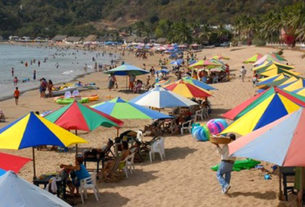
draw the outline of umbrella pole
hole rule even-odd
[[[33,146],[32,148],[32,152],[33,164],[33,168],[34,180],[36,177],[36,169],[35,156],[35,151]]]
[[[76,155],[75,153],[76,157],[78,153],[78,144],[76,144]],[[75,135],[77,135],[77,128],[75,131]]]
[[[126,91],[128,89],[128,85],[127,76],[126,77]]]

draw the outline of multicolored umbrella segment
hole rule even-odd
[[[273,61],[267,61],[263,63],[263,64],[253,68],[252,70],[257,72],[255,73],[260,73],[268,71],[268,70],[277,69],[279,68],[280,69],[290,70],[296,68],[293,66],[283,64]]]
[[[202,67],[208,68],[212,68],[222,66],[222,64],[213,62],[214,61],[208,60],[199,60],[199,61],[189,66],[191,68],[204,68]]]
[[[41,188],[30,183],[17,175],[13,171],[9,171],[0,177],[0,207],[12,206],[16,206],[29,207],[33,206],[54,207],[71,207],[70,205],[62,200],[56,196]]]
[[[263,55],[259,53],[258,53],[253,56],[242,62],[246,64],[250,63],[254,63],[259,59],[263,57]]]
[[[228,57],[216,55],[214,56],[210,59],[223,60],[230,60],[230,58]]]
[[[305,110],[301,108],[293,113],[285,116],[267,125],[244,136],[229,144],[229,152],[232,156],[237,157],[246,157],[269,162],[274,163],[281,166],[305,166],[305,156],[304,151],[305,141],[304,137],[305,129]]]
[[[84,143],[88,142],[82,138],[75,135],[57,125],[38,115],[32,112],[26,115],[4,127],[0,129],[0,149],[12,149],[17,150],[32,147],[33,159],[33,163],[34,177],[36,177],[35,158],[34,147],[45,145],[50,145],[63,147],[67,147],[73,144]]]
[[[275,86],[279,85],[284,82],[288,80],[290,78],[287,76],[282,75],[284,74],[278,74],[280,75],[270,76],[272,77],[266,80],[262,81],[261,81],[256,84],[256,86]]]
[[[124,100],[119,97],[118,97],[109,101],[103,102],[92,106],[93,108],[97,110],[105,113],[119,119],[157,119],[172,118],[171,116],[149,109],[134,103],[129,102]]]
[[[175,93],[183,96],[189,98],[206,98],[210,96],[211,96],[210,92],[201,88],[198,87],[190,83],[186,82],[182,80],[180,80],[166,86],[165,88]]]
[[[281,61],[288,61],[286,59],[277,53],[273,53],[275,52],[271,53],[271,57],[272,56],[277,59]]]
[[[186,77],[182,78],[182,80],[188,83],[190,83],[200,88],[207,90],[217,90],[217,89],[201,81],[194,79],[190,77]]]
[[[134,103],[142,106],[158,108],[158,109],[163,108],[184,107],[189,107],[193,105],[197,105],[197,103],[190,100],[186,98],[161,87],[162,86],[156,86],[156,87],[149,91],[129,101],[132,103]]]
[[[109,70],[103,73],[110,74],[112,74],[120,76],[135,75],[137,76],[138,75],[148,74],[149,72],[147,71],[132,65],[126,64],[124,64],[120,66],[113,69]]]
[[[102,114],[97,113],[90,108],[83,105],[75,101],[74,102],[55,111],[45,116],[46,119],[68,130],[76,130],[91,131],[95,129],[100,126],[109,127],[118,127],[118,124],[114,122],[106,117],[101,115]]]
[[[294,91],[301,88],[305,87],[305,79],[301,78],[300,79],[287,86],[282,88],[283,89],[287,91]]]
[[[223,134],[231,132],[236,133],[243,135],[247,134],[268,124],[280,118],[297,110],[301,107],[305,107],[305,97],[297,96],[302,98],[299,99],[289,93],[284,92],[277,88],[273,88],[266,92],[254,101],[246,108],[242,111],[235,117],[235,121],[230,125],[222,132]]]
[[[270,77],[268,76],[272,76],[283,73],[284,74],[288,76],[290,76],[299,77],[300,75],[300,73],[290,70],[283,69],[277,68],[269,70],[268,70],[264,72],[260,73],[260,75]]]
[[[276,62],[280,62],[283,60],[277,59],[277,56],[271,54],[267,54],[265,55],[256,61],[253,65],[256,66],[263,64],[265,61],[274,62],[274,61]]]
[[[0,176],[2,175],[7,171],[11,170],[15,172],[16,173],[18,173],[23,166],[28,162],[32,160],[31,159],[23,157],[13,155],[0,152]]]
[[[297,94],[305,97],[305,88],[302,88],[298,89],[292,92],[295,93]]]
[[[279,85],[278,87],[281,88],[281,89],[286,87],[290,85],[298,80],[296,77],[293,76],[291,77],[287,80]]]

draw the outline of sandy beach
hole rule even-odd
[[[216,178],[216,173],[209,168],[218,163],[220,159],[213,144],[206,142],[198,142],[190,135],[166,137],[165,144],[166,159],[161,162],[158,156],[152,164],[148,161],[136,165],[136,172],[128,178],[116,183],[99,183],[101,200],[97,203],[91,194],[84,205],[79,204],[78,206],[102,206],[106,207],[133,206],[164,206],[168,207],[187,206],[233,206],[260,206],[271,207],[278,206],[282,207],[289,206],[295,206],[295,196],[289,196],[289,202],[279,201],[278,197],[279,187],[278,176],[273,176],[271,180],[264,180],[264,174],[256,169],[233,172],[230,192],[224,196]],[[247,78],[244,83],[238,78],[243,61],[258,52],[263,54],[278,51],[277,49],[267,48],[251,47],[220,48],[206,49],[196,55],[200,59],[217,55],[229,56],[230,60],[226,61],[230,66],[231,72],[237,76],[229,82],[213,84],[212,86],[218,89],[210,99],[213,111],[211,118],[218,117],[223,113],[249,98],[255,94],[255,89],[252,85],[252,79],[251,64],[245,65],[247,69]],[[15,106],[14,100],[10,99],[0,102],[0,106],[7,118],[7,123],[0,123],[0,128],[31,111],[45,111],[57,109],[61,106],[57,104],[50,98],[40,98],[38,89],[22,94],[19,100],[19,105]],[[128,100],[138,95],[131,93],[126,94],[120,91],[125,89],[126,83],[125,77],[117,77],[119,88],[111,91],[107,89],[108,82],[105,74],[98,72],[77,79],[83,82],[95,82],[100,90],[80,92],[82,96],[98,94],[100,98],[99,102],[108,100],[119,96]],[[73,163],[74,153],[61,153],[50,151],[36,151],[37,174],[57,172],[61,163]],[[116,137],[116,130],[101,127],[94,131],[89,133],[78,134],[90,142],[79,147],[102,147],[108,139]],[[149,56],[146,60],[136,58],[133,53],[125,53],[124,61],[142,68],[144,62],[147,70],[152,66],[157,67],[160,55]],[[305,74],[302,52],[289,50],[284,50],[283,56],[287,59],[289,64],[295,66],[298,72]],[[129,129],[143,129],[144,125],[150,123],[150,120],[126,121],[122,131]],[[33,174],[31,161],[20,171],[20,176],[31,182]],[[31,158],[31,148],[18,151],[2,150],[1,151]],[[89,164],[89,168],[93,168],[95,164]],[[265,164],[266,168],[270,168],[271,164]],[[147,76],[141,76],[144,81]]]

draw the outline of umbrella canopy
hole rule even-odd
[[[281,88],[281,89],[286,87],[290,85],[298,80],[296,77],[293,76],[291,77],[287,80],[279,85],[278,87]]]
[[[180,80],[166,86],[165,88],[172,91],[173,92],[188,98],[207,98],[207,97],[211,96],[210,92],[196,86],[190,83],[183,81],[184,80]]]
[[[271,69],[261,73],[259,74],[261,75],[270,77],[268,76],[272,76],[283,73],[284,74],[288,76],[293,76],[297,77],[301,74],[297,72],[291,70],[283,69],[276,67],[278,68]]]
[[[277,62],[281,62],[283,60],[277,59],[277,57],[271,54],[267,54],[265,55],[256,61],[253,65],[255,65],[255,66],[263,64],[265,61],[270,61],[274,62],[273,61]]]
[[[274,53],[274,52],[270,55],[277,59],[281,61],[288,61],[286,59],[277,53]]]
[[[272,77],[266,80],[258,82],[256,85],[257,86],[275,86],[279,85],[289,79],[289,77],[282,75],[284,74],[280,74],[278,75],[272,76]]]
[[[249,63],[254,63],[259,59],[263,57],[263,55],[259,53],[258,53],[253,56],[242,62],[246,64]]]
[[[81,138],[40,116],[32,112],[26,115],[4,127],[0,131],[0,149],[12,149],[16,150],[25,148],[30,147],[34,147],[44,145],[52,145],[56,146],[65,147],[69,146],[73,144],[82,143],[87,143],[87,141]]]
[[[269,162],[274,163],[281,166],[305,166],[305,158],[304,149],[305,141],[304,137],[305,129],[305,113],[304,109],[300,109],[295,112],[291,114],[285,116],[237,140],[229,144],[229,153],[233,155],[231,156],[246,157]]]
[[[184,77],[183,80],[184,81],[192,84],[200,88],[202,88],[206,90],[216,90],[216,88],[214,88],[211,86],[201,81],[194,79],[190,77]]]
[[[156,86],[156,87],[149,91],[129,101],[133,103],[143,106],[158,108],[163,108],[182,107],[188,107],[193,105],[197,105],[198,104],[184,97],[174,93],[159,86]]]
[[[135,75],[139,75],[148,74],[149,72],[147,71],[132,65],[126,64],[124,64],[120,66],[113,69],[109,70],[104,73],[108,74],[112,74],[120,76]]]
[[[31,159],[18,156],[13,155],[0,152],[0,176],[4,174],[7,171],[11,170],[15,172],[16,173],[18,173],[23,166],[28,162],[32,160]]]
[[[8,171],[7,173],[0,177],[0,192],[1,196],[0,201],[0,207],[15,206],[29,207],[36,206],[52,207],[56,206],[65,207],[71,207],[71,206],[56,196],[43,189],[40,188],[32,184],[21,178],[12,171]]]
[[[287,93],[277,88],[272,88],[259,97],[243,110],[235,117],[235,121],[225,129],[222,133],[234,132],[243,135],[247,134],[268,124],[286,115],[294,112],[301,107],[305,107],[305,98],[301,96],[291,95],[293,93]]]
[[[213,56],[212,59],[221,60],[230,60],[230,58],[228,57],[217,55],[215,56]]]
[[[100,126],[109,127],[118,126],[116,123],[104,116],[79,103],[75,101],[74,102],[55,111],[45,116],[46,119],[68,130],[76,130],[91,131],[95,129]]]
[[[199,60],[199,61],[189,66],[191,68],[200,68],[205,67],[210,68],[222,66],[222,64],[213,62],[210,60]]]
[[[305,87],[305,80],[302,78],[300,78],[300,79],[285,87],[283,87],[284,90],[289,91],[294,91],[301,88]]]
[[[124,100],[119,97],[118,97],[108,101],[104,102],[91,106],[95,109],[117,118],[120,119],[157,119],[168,118],[172,118],[172,117],[144,107],[134,103],[129,102]]]
[[[274,69],[279,69],[277,68],[281,69],[290,70],[296,68],[293,66],[283,64],[273,61],[267,61],[265,62],[261,65],[255,67],[251,70],[258,72],[256,73],[261,73],[266,71]]]
[[[181,64],[185,61],[182,59],[178,59],[176,60],[171,62],[170,64],[177,65],[183,65]]]

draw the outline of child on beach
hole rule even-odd
[[[18,101],[20,93],[18,89],[18,88],[17,86],[14,92],[15,104],[18,105]]]

